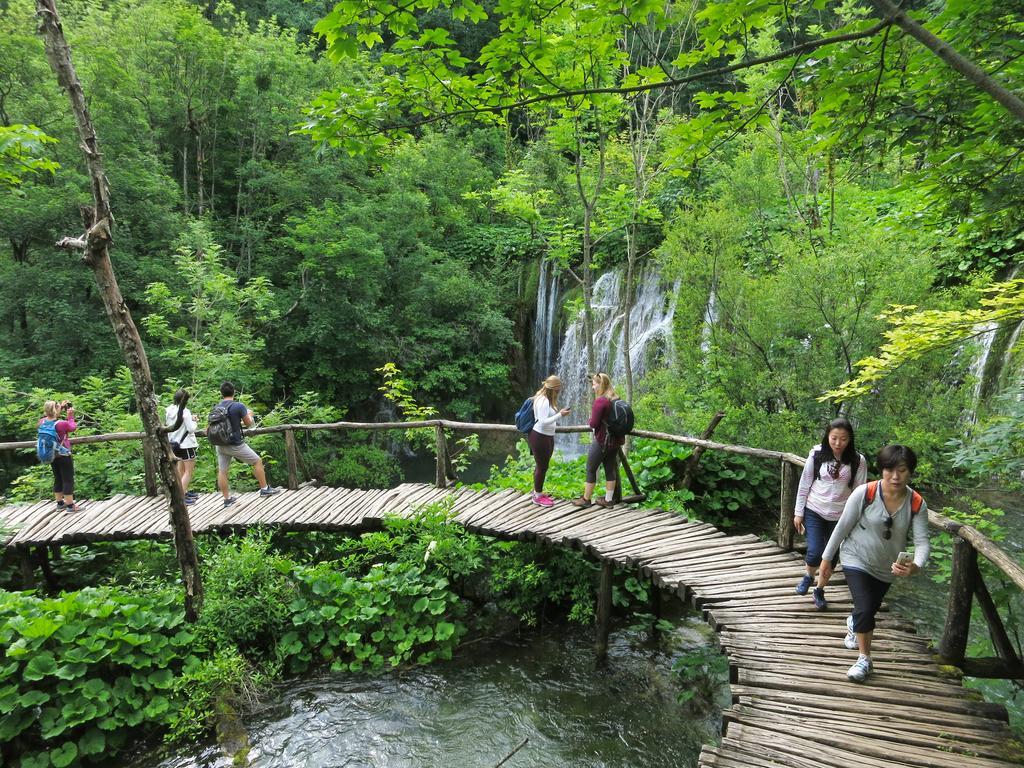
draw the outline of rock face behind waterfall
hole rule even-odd
[[[672,322],[675,306],[676,290],[674,286],[665,287],[658,271],[646,270],[638,276],[630,323],[630,357],[636,386],[655,362],[672,360]],[[624,303],[624,272],[614,270],[604,274],[595,282],[592,304],[593,309],[595,362],[598,370],[608,373],[617,388],[625,394],[625,357],[623,343]],[[586,424],[590,410],[590,382],[583,320],[582,316],[570,322],[557,355],[557,373],[564,383],[560,404],[573,410],[563,424]],[[578,435],[559,436],[557,443],[559,450],[568,455],[578,454],[581,450]]]

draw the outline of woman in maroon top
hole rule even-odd
[[[576,506],[587,507],[591,506],[593,493],[596,485],[598,466],[604,465],[606,497],[593,500],[600,506],[607,507],[612,506],[618,473],[617,462],[619,449],[625,440],[607,433],[606,421],[611,412],[612,403],[617,397],[607,373],[595,373],[592,378],[592,386],[595,396],[589,423],[594,435],[588,454],[586,466],[586,481],[583,496],[572,501]]]

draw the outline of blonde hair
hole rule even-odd
[[[617,396],[613,387],[609,376],[605,373],[600,372],[593,374],[592,381],[598,384],[598,389],[596,393],[596,397],[606,397],[610,400],[615,400]]]
[[[534,398],[542,396],[548,399],[552,408],[557,408],[557,398],[562,386],[561,379],[556,375],[549,375],[543,382],[539,390],[535,393]]]
[[[59,414],[57,401],[49,400],[44,402],[44,414],[47,418],[56,419]]]

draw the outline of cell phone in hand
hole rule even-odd
[[[913,558],[911,554],[905,551],[899,553],[897,557],[896,561],[898,565],[905,566],[912,562]]]

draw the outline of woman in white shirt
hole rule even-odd
[[[853,490],[866,481],[867,467],[865,457],[856,451],[853,426],[846,418],[837,418],[830,422],[824,434],[820,445],[813,448],[807,458],[798,489],[793,520],[795,529],[806,534],[807,546],[805,561],[806,572],[796,586],[796,594],[806,594],[820,565],[823,552]],[[826,580],[816,587],[812,593],[815,606],[819,611],[828,608],[824,592]]]
[[[554,450],[554,438],[557,420],[571,412],[568,408],[557,409],[557,401],[562,385],[560,378],[554,374],[545,379],[541,387],[534,395],[533,404],[535,423],[528,436],[528,442],[535,461],[534,484],[532,496],[533,503],[547,507],[553,506],[554,501],[543,492],[543,487],[550,460]]]
[[[190,396],[186,390],[180,389],[175,392],[172,405],[167,406],[165,414],[165,423],[170,430],[168,437],[174,454],[177,459],[176,470],[188,505],[195,503],[199,495],[188,490],[195,466],[198,443],[195,434],[197,425],[192,413],[186,406]]]

